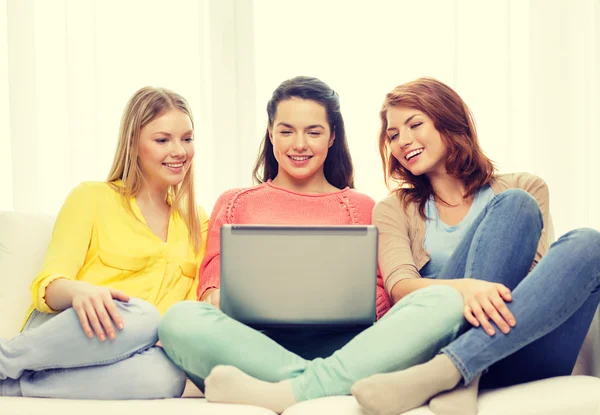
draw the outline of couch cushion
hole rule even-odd
[[[40,270],[50,239],[54,220],[51,216],[10,212],[0,212],[0,316],[0,338],[10,338],[18,333],[27,310],[31,303],[30,291],[29,287],[32,281]]]
[[[567,414],[588,415],[600,415],[600,379],[592,377],[578,376],[571,376],[544,380],[482,393],[479,400],[479,415],[563,415]],[[108,413],[112,415],[151,414],[169,414],[173,413],[186,414],[219,415],[274,415],[271,411],[257,407],[238,405],[212,404],[200,398],[135,401],[94,401],[28,398],[0,398],[0,406],[2,415],[27,415],[34,414],[57,415],[80,415],[84,413],[91,415],[104,415]],[[283,415],[317,415],[324,414],[364,415],[352,396],[337,396],[302,402],[289,408]],[[425,406],[405,413],[404,415],[433,415]]]
[[[479,415],[564,415],[568,414],[587,415],[600,415],[600,379],[594,377],[580,376],[566,376],[538,381],[516,386],[482,392],[479,398]],[[283,415],[334,414],[355,415],[364,415],[354,398],[348,397],[331,397],[302,402],[289,408]],[[402,415],[434,415],[426,406],[406,412]]]
[[[204,399],[197,398],[183,399],[113,401],[47,399],[39,398],[9,398],[0,398],[0,414],[5,415],[124,415],[153,415],[157,414],[166,415],[264,415],[275,415],[273,411],[253,406],[216,404],[209,403]]]

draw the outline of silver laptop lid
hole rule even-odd
[[[250,326],[259,327],[307,325],[324,326],[353,326],[370,325],[375,321],[377,260],[377,228],[373,226],[300,226],[260,225],[224,225],[221,230],[221,308],[224,313]]]

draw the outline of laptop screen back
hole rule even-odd
[[[375,309],[377,262],[377,228],[373,226],[332,226],[224,225],[221,229],[221,308],[224,313],[250,326],[258,328],[262,327],[310,325],[317,326],[369,326],[375,321]]]

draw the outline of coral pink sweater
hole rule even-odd
[[[368,196],[349,188],[326,194],[305,194],[293,192],[276,186],[269,181],[254,187],[227,191],[220,196],[215,205],[209,223],[207,248],[200,270],[200,281],[197,294],[199,300],[206,289],[219,288],[220,284],[220,229],[223,224],[324,225],[371,225],[371,216],[375,202]],[[381,318],[390,307],[389,297],[384,288],[382,278],[378,274],[377,281],[377,318]]]

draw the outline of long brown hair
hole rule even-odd
[[[110,185],[123,196],[125,206],[132,214],[131,197],[139,194],[144,180],[143,174],[138,163],[138,146],[142,128],[171,109],[175,109],[183,112],[189,117],[193,126],[193,118],[189,104],[182,96],[164,88],[144,87],[133,94],[126,106],[121,119],[118,145],[107,180]],[[200,251],[201,241],[201,227],[195,200],[193,170],[193,163],[189,169],[182,183],[168,189],[168,195],[171,200],[172,209],[182,217],[187,226],[190,240],[196,253]],[[116,184],[117,179],[122,181],[122,187]]]
[[[300,76],[282,82],[274,91],[267,105],[268,124],[253,171],[253,178],[256,183],[262,183],[277,176],[278,172],[278,163],[273,153],[273,147],[269,135],[269,128],[273,126],[279,102],[295,97],[306,100],[311,100],[320,104],[325,108],[331,132],[335,134],[335,139],[327,155],[324,165],[324,174],[327,181],[332,185],[340,189],[347,187],[354,188],[354,170],[348,146],[343,118],[341,112],[338,94],[324,82],[316,78]]]
[[[495,168],[493,163],[483,152],[480,146],[472,114],[465,102],[452,88],[434,78],[421,78],[398,86],[386,95],[380,114],[381,126],[379,137],[379,148],[382,161],[386,185],[397,193],[406,209],[407,203],[417,203],[420,215],[425,218],[425,207],[428,199],[432,196],[438,199],[426,175],[416,176],[402,166],[400,162],[392,155],[387,130],[387,112],[390,107],[402,106],[417,109],[431,118],[447,149],[446,170],[449,175],[460,180],[466,187],[465,198],[471,196],[494,177]]]

